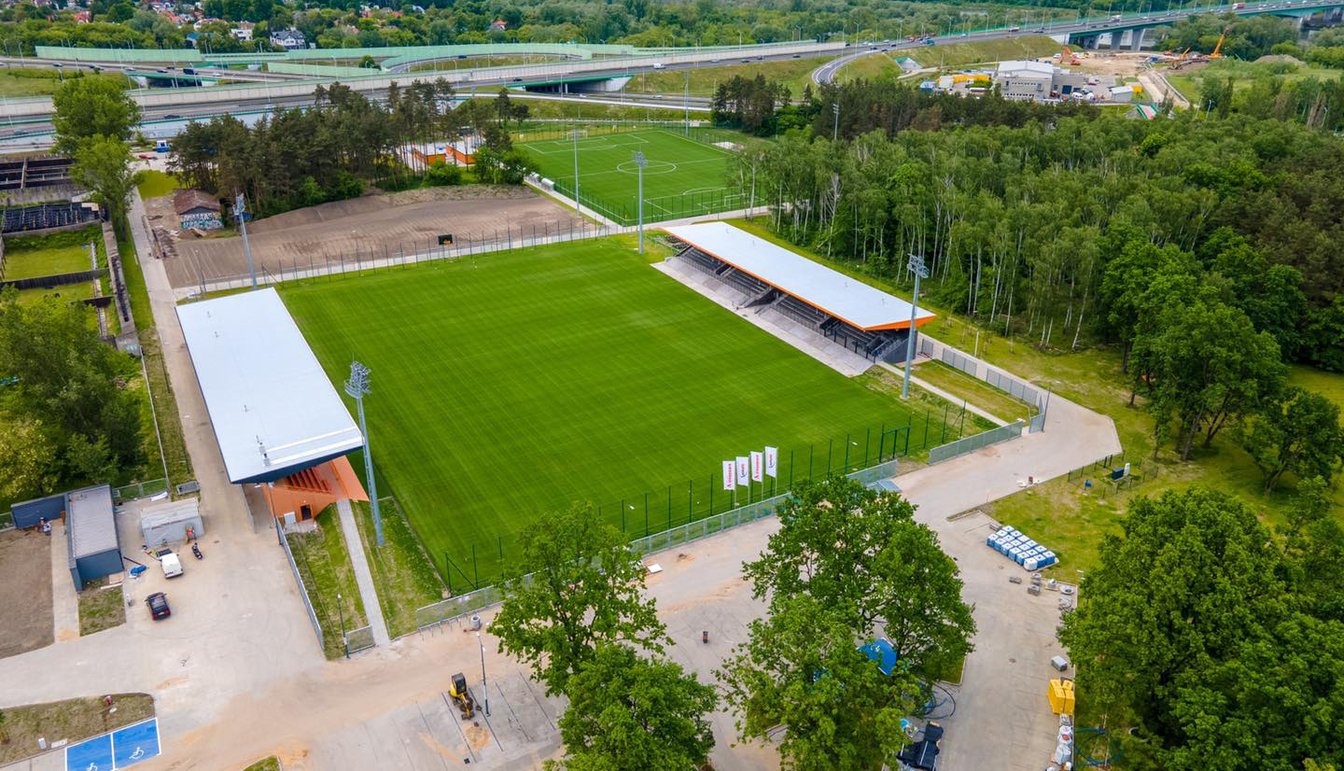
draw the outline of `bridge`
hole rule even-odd
[[[1266,2],[1225,4],[1190,10],[1126,14],[1099,19],[1083,19],[1069,26],[1063,41],[1087,49],[1104,48],[1138,50],[1154,45],[1156,41],[1146,34],[1150,30],[1171,25],[1189,16],[1199,14],[1233,15],[1240,17],[1262,16],[1266,15],[1283,17],[1295,20],[1300,30],[1313,26],[1330,26],[1344,21],[1344,3],[1339,0],[1270,0]],[[1052,29],[1048,34],[1059,34]]]

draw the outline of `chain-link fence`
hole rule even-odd
[[[929,452],[929,464],[936,464],[974,451],[993,444],[1021,437],[1025,422],[1020,419],[1010,424],[992,429],[932,448]]]
[[[275,527],[278,540],[283,549],[310,620],[316,634],[319,647],[325,649],[325,645],[323,632],[292,551],[288,540],[281,527],[279,520],[274,520]]]
[[[783,492],[755,502],[630,541],[630,549],[641,556],[662,551],[692,542],[774,515],[779,505],[788,498],[788,492]],[[417,609],[416,621],[420,631],[455,620],[503,601],[503,594],[499,587],[491,585]],[[898,460],[894,458],[848,474],[852,478],[866,485],[895,476],[898,469]],[[530,581],[530,575],[523,578],[524,583]]]
[[[144,482],[133,483],[113,489],[113,499],[118,502],[167,494],[169,490],[168,479],[157,479]]]
[[[1045,429],[1050,393],[1040,389],[994,368],[987,363],[966,353],[927,336],[920,336],[919,353],[942,362],[968,375],[992,386],[1027,404],[1035,410],[1027,423],[1028,431],[1034,433]]]
[[[721,468],[706,469],[706,475],[654,489],[635,492],[626,497],[594,501],[600,516],[633,540],[671,529],[777,496],[802,481],[822,479],[833,474],[848,474],[904,457],[919,456],[930,447],[962,437],[966,419],[965,410],[945,403],[941,409],[928,408],[905,417],[902,423],[873,425],[834,435],[831,439],[779,447],[777,475],[729,491],[723,488]],[[491,540],[472,543],[433,555],[452,594],[462,594],[489,585],[512,563],[522,557],[520,543],[515,533],[501,533]],[[403,501],[410,508],[415,503]]]
[[[365,626],[360,628],[347,631],[345,635],[346,654],[354,653],[374,647],[375,643],[371,626]]]

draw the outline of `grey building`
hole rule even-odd
[[[1004,61],[999,63],[996,75],[996,79],[1001,94],[1005,99],[1016,100],[1043,100],[1051,97],[1056,68],[1051,64],[1034,61]]]
[[[114,516],[111,488],[107,485],[100,485],[66,493],[66,529],[68,540],[69,567],[76,589],[81,591],[87,582],[122,571],[122,558]]]
[[[200,538],[205,534],[203,522],[199,510],[199,500],[195,498],[186,498],[178,501],[168,501],[145,507],[141,512],[140,525],[144,543],[152,548],[167,544],[187,541],[187,531],[191,529],[193,537]]]

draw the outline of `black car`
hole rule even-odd
[[[146,603],[150,610],[152,619],[157,621],[171,616],[171,610],[166,595],[161,592],[150,594],[146,599]]]

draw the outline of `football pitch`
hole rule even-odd
[[[731,495],[722,489],[721,462],[770,445],[780,447],[780,482],[870,465],[908,440],[910,449],[938,441],[943,417],[918,406],[911,430],[911,409],[870,377],[848,379],[657,271],[619,240],[594,240],[437,263],[330,281],[281,286],[282,297],[334,383],[343,382],[355,357],[370,367],[372,394],[364,400],[381,495],[395,495],[441,569],[451,554],[453,588],[496,578],[501,564],[517,555],[516,533],[539,513],[582,501],[600,505],[607,520],[636,537],[731,508]]]
[[[579,187],[582,204],[623,225],[636,224],[638,217],[637,170],[634,152],[643,152],[646,162],[644,180],[645,222],[655,222],[746,207],[741,195],[728,190],[725,181],[730,151],[682,136],[670,130],[655,129],[581,137],[577,140]],[[575,139],[553,139],[520,144],[535,161],[540,175],[555,182],[558,192],[573,198]]]

